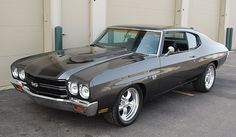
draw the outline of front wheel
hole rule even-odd
[[[135,121],[139,114],[143,104],[143,95],[141,90],[140,87],[135,85],[127,88],[121,91],[117,100],[112,109],[109,113],[104,114],[105,118],[108,122],[114,123],[114,124],[122,126],[126,126],[130,125]]]
[[[207,67],[205,71],[193,84],[194,87],[197,91],[205,93],[210,91],[212,88],[214,84],[216,76],[216,72],[215,65],[212,63],[210,63]]]

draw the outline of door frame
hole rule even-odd
[[[54,36],[55,36],[54,32],[54,28],[57,26],[61,26],[62,19],[61,18],[62,16],[61,11],[62,9],[61,4],[61,0],[43,0],[44,6],[43,8],[44,12],[44,46],[44,52],[47,52],[52,51],[55,49],[54,42]],[[96,2],[98,2],[100,1],[88,0],[89,4],[89,17],[88,15],[89,21],[89,35],[90,33],[89,39],[91,43],[94,39],[94,35],[95,36],[100,32],[96,32],[98,29],[99,31],[107,26],[107,10],[106,12],[107,6],[107,0],[103,0],[106,2],[103,2],[105,9],[98,9],[98,6],[95,6]],[[99,24],[96,24],[96,20],[97,16],[101,16],[100,21],[101,22],[103,22],[103,25]],[[106,10],[99,14],[95,14],[97,10]],[[96,15],[96,19],[95,17]]]
[[[44,28],[44,33],[43,31],[44,35],[43,37],[44,43],[44,52],[48,52],[53,50],[53,37],[52,22],[51,7],[52,0],[43,0],[43,8],[44,14],[43,12],[44,16],[43,14],[44,18],[43,17]]]

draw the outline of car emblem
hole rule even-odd
[[[38,83],[30,82],[31,85],[36,88],[39,86]]]
[[[154,76],[151,76],[153,80],[156,80],[157,79],[157,75],[152,75]]]

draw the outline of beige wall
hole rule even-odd
[[[217,41],[219,40],[219,35],[220,5],[220,0],[157,0],[159,1],[153,0],[144,1],[142,0],[108,0],[108,6],[107,19],[108,25],[125,24],[145,24],[168,25],[175,25],[179,26],[180,25],[186,27],[193,27],[198,30],[204,33],[213,39]],[[183,7],[181,10],[181,6]]]
[[[63,48],[71,48],[84,46],[90,43],[90,25],[89,21],[90,17],[89,16],[90,10],[89,1],[87,0],[61,0],[61,24],[63,28],[64,33],[66,34],[63,38]]]
[[[97,1],[92,1],[91,4],[90,20],[91,26],[91,37],[90,41],[93,42],[106,27],[107,26],[106,22],[107,24],[107,1],[110,1],[108,0],[95,0]]]
[[[108,25],[127,24],[149,24],[168,25],[174,25],[175,17],[175,0],[147,0],[149,1],[143,0],[108,0],[108,2],[107,21]]]
[[[236,7],[235,9],[236,4],[236,0],[231,0],[230,9],[230,14],[229,23],[229,27],[233,27],[234,31],[233,38],[233,43],[232,48],[235,49],[236,49]]]
[[[10,64],[17,59],[26,56],[38,53],[43,52],[43,0],[0,0],[0,58],[0,86],[10,85]]]
[[[213,39],[218,41],[219,30],[219,26],[220,8],[220,0],[190,0],[189,3],[189,11],[188,26],[200,31],[207,35]]]

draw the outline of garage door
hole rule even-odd
[[[189,3],[189,26],[192,27],[193,27],[198,30],[211,37],[212,39],[217,40],[218,40],[219,31],[220,5],[220,0],[206,0],[202,1],[198,0],[190,0]]]
[[[0,87],[4,86],[9,85],[10,76],[10,72],[9,67],[12,62],[19,58],[38,53],[43,52],[43,0],[0,0]]]
[[[143,24],[170,25],[174,25],[175,13],[175,0],[147,0],[149,1],[141,0],[108,0],[108,25],[131,24]]]

